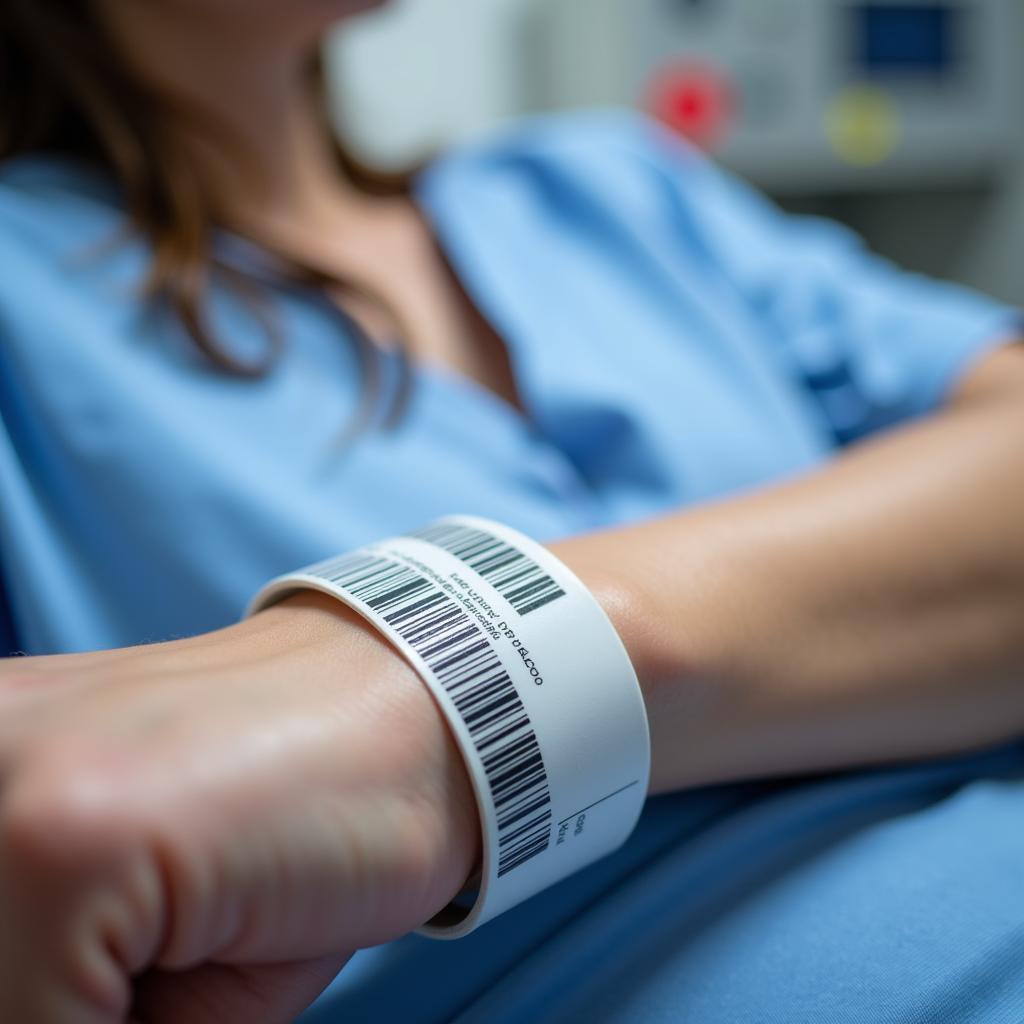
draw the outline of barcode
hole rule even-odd
[[[377,612],[422,658],[452,698],[480,755],[496,811],[498,831],[498,873],[499,878],[548,848],[552,814],[548,778],[535,732],[516,688],[476,620],[425,576],[390,559],[356,553],[320,565],[311,571],[339,585]]]
[[[412,532],[410,535],[437,545],[457,557],[489,582],[523,616],[544,606],[565,594],[556,581],[535,562],[515,547],[482,530],[461,525],[441,523]]]

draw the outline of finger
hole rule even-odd
[[[26,760],[6,787],[0,811],[0,1020],[52,1024],[113,1024],[122,1020],[130,1001],[129,975],[152,958],[162,933],[163,895],[159,870],[130,823],[117,808],[108,771],[91,770],[86,760],[70,751],[42,752]]]
[[[132,1018],[140,1024],[233,1024],[289,1024],[316,999],[351,957],[350,953],[292,963],[251,967],[211,964],[180,972],[153,970],[136,982]]]

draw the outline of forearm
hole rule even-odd
[[[1024,354],[1005,349],[980,368],[945,413],[860,447],[811,475],[777,487],[637,526],[560,543],[555,550],[603,595],[640,671],[653,732],[653,792],[728,779],[790,773],[939,754],[1003,740],[1024,733]]]
[[[0,666],[0,903],[0,1018],[117,1021],[138,1003],[190,1020],[216,996],[248,1021],[274,1004],[299,1010],[344,958],[324,955],[384,941],[428,919],[458,891],[479,857],[480,833],[472,790],[446,720],[412,669],[365,621],[336,602],[306,593],[216,634],[119,652],[33,659]],[[606,605],[638,667],[652,728],[653,790],[934,754],[994,742],[1024,733],[1024,473],[1024,355],[1005,353],[968,387],[948,413],[866,446],[802,480],[644,525],[561,542],[553,547]]]

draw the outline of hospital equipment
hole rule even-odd
[[[1013,158],[1017,137],[1006,126],[1020,124],[1021,79],[1019,74],[1024,6],[1015,0],[560,0],[534,4],[529,35],[531,101],[538,108],[618,103],[641,106],[714,153],[716,157],[763,187],[782,192],[976,181],[992,176]]]

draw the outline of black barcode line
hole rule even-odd
[[[489,582],[513,607],[520,615],[526,615],[565,595],[559,584],[534,561],[517,548],[484,531],[458,524],[439,523],[416,531],[410,535],[439,546],[461,560]]]
[[[379,614],[417,652],[445,688],[466,725],[482,763],[495,808],[498,831],[498,877],[503,876],[549,848],[552,814],[548,777],[534,729],[513,682],[476,620],[425,576],[389,558],[356,553],[321,564],[310,572],[342,587]]]

